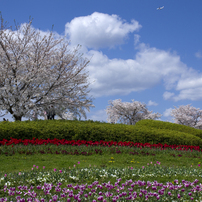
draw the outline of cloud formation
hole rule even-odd
[[[195,53],[195,56],[198,58],[202,58],[202,52],[200,51],[199,51]]]
[[[164,117],[169,117],[172,110],[172,108],[169,108],[165,110],[163,114]]]
[[[155,86],[163,83],[165,90],[163,97],[166,101],[170,99],[176,101],[187,99],[196,100],[202,99],[202,94],[200,93],[202,89],[202,73],[198,72],[192,68],[188,68],[180,59],[179,55],[176,54],[169,51],[161,50],[154,47],[150,47],[139,41],[141,36],[137,34],[134,34],[134,48],[136,49],[136,53],[133,58],[124,60],[119,58],[110,58],[98,49],[105,47],[114,47],[123,43],[129,34],[139,30],[141,26],[137,21],[133,20],[129,23],[123,20],[116,15],[110,15],[96,12],[87,16],[74,18],[71,22],[66,23],[65,31],[71,41],[70,50],[78,44],[83,44],[81,51],[85,55],[83,57],[92,58],[87,68],[89,72],[89,76],[92,83],[90,86],[92,95],[96,98],[97,97],[116,95],[127,95],[133,92],[142,91],[146,89],[150,89]],[[50,31],[39,31],[42,37]],[[56,38],[63,37],[55,32],[54,34]],[[201,52],[199,51],[196,55],[197,57],[201,57]],[[23,28],[24,24],[20,26]]]
[[[149,106],[157,106],[159,104],[155,102],[156,101],[149,100],[148,105]]]
[[[82,44],[83,48],[82,51],[85,50],[85,55],[90,58],[92,58],[88,68],[91,81],[96,81],[91,84],[91,92],[95,98],[96,97],[115,95],[127,95],[132,92],[140,91],[151,88],[163,82],[165,89],[163,97],[166,101],[170,99],[176,101],[185,99],[189,99],[193,100],[202,99],[202,96],[198,92],[202,87],[202,74],[197,72],[193,69],[186,66],[180,59],[179,55],[163,50],[158,49],[154,47],[150,47],[139,41],[141,36],[137,34],[134,34],[134,46],[137,51],[133,58],[127,60],[116,58],[109,59],[107,56],[98,49],[107,47],[111,48],[124,43],[129,34],[139,30],[141,26],[136,20],[132,20],[131,23],[126,22],[116,15],[112,15],[95,12],[92,14],[87,16],[77,17],[70,22],[66,23],[65,32],[68,35],[72,45]],[[202,55],[200,51],[196,53],[196,57],[201,57]]]
[[[173,88],[178,84],[178,80],[184,75],[185,75],[188,70],[185,64],[180,61],[180,57],[176,55],[169,52],[153,48],[148,47],[143,44],[140,45],[139,51],[136,55],[135,59],[130,59],[126,60],[114,58],[115,59],[110,59],[105,55],[101,52],[93,50],[89,51],[88,54],[93,56],[88,68],[90,75],[91,79],[96,81],[91,85],[93,95],[97,97],[113,95],[126,95],[132,92],[140,91],[151,88],[157,85],[161,82],[164,81],[165,88],[169,90]]]
[[[121,19],[119,16],[115,15],[111,15],[102,13],[94,12],[93,14],[86,16],[78,17],[74,18],[71,22],[66,23],[65,28],[65,32],[69,37],[71,39],[71,43],[75,45],[79,44],[86,47],[95,49],[108,47],[111,48],[116,46],[117,45],[123,44],[129,33],[131,33],[140,29],[141,25],[135,20],[131,20],[131,23],[128,23]]]
[[[91,113],[87,112],[88,119],[93,120],[99,121],[102,122],[102,121],[106,122],[107,118],[107,114],[105,110],[99,110],[95,111],[93,111],[89,112]]]

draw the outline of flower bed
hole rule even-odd
[[[60,145],[65,145],[78,146],[82,145],[91,146],[110,146],[108,147],[115,146],[126,146],[133,147],[146,148],[144,147],[151,148],[157,148],[166,149],[168,148],[180,150],[189,150],[202,151],[199,146],[183,145],[170,145],[158,143],[159,144],[143,143],[125,142],[119,141],[121,142],[111,141],[105,141],[99,140],[101,141],[96,141],[76,140],[69,140],[61,139],[63,140],[55,139],[46,139],[48,140],[42,139],[37,139],[33,138],[32,140],[28,139],[23,140],[21,139],[15,139],[11,137],[10,140],[2,139],[4,140],[0,141],[0,145],[8,145],[6,146],[20,144],[27,145],[31,144],[32,145],[45,145],[49,144]]]
[[[28,140],[15,139],[11,138],[10,140],[4,140],[0,142],[0,153],[3,160],[17,154],[17,157],[26,160],[28,154],[29,158],[33,159],[31,155],[38,154],[37,158],[47,154],[76,155],[84,155],[87,157],[73,157],[73,164],[60,169],[56,168],[47,170],[42,164],[39,166],[34,165],[29,171],[11,172],[13,173],[0,172],[0,201],[45,201],[49,202],[54,201],[109,201],[158,201],[202,201],[202,183],[201,185],[202,174],[201,163],[196,159],[194,164],[190,162],[190,165],[180,167],[177,162],[174,166],[170,164],[165,165],[159,161],[151,162],[151,158],[157,159],[161,158],[163,162],[165,158],[174,159],[187,157],[191,158],[201,158],[201,149],[196,146],[158,144],[125,142],[89,141],[60,140],[56,139],[40,140],[36,139]],[[88,159],[90,155],[96,155],[96,160],[99,157],[105,159],[104,164],[97,166],[92,166],[88,164],[84,167],[82,158]],[[144,155],[144,162],[140,166],[136,159],[131,160],[131,155],[135,158],[134,155],[138,155],[140,160]],[[119,163],[120,158],[127,164]],[[75,162],[75,158],[80,158],[77,164]],[[116,154],[115,160],[111,154]],[[65,156],[69,161],[71,157]],[[126,162],[126,156],[130,157]]]
[[[137,177],[152,175],[159,177],[163,175],[173,176],[174,175],[182,175],[185,177],[191,173],[197,177],[202,177],[202,171],[195,168],[191,168],[188,170],[178,168],[167,171],[157,162],[156,166],[151,164],[143,167],[140,169],[135,168],[121,169],[101,169],[93,167],[77,169],[73,169],[46,171],[44,167],[42,170],[34,166],[31,171],[5,175],[1,179],[0,183],[4,183],[3,192],[5,196],[0,198],[0,201],[42,201],[40,202],[47,201],[51,202],[54,201],[106,201],[158,201],[201,201],[202,184],[199,184],[197,179],[192,182],[183,180],[179,183],[177,179],[172,182],[162,183],[156,181],[150,182],[152,181],[133,180],[134,176]],[[114,182],[106,181],[109,177],[114,178]],[[80,183],[83,181],[92,181],[89,183]],[[72,183],[68,183],[66,182],[72,181]]]

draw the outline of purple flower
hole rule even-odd
[[[41,186],[39,185],[38,184],[37,189],[41,189]]]
[[[96,199],[99,201],[103,201],[103,196],[100,196]]]
[[[70,188],[72,187],[72,184],[68,184],[67,187]]]
[[[155,190],[153,191],[157,190],[157,187],[156,186],[152,186],[152,190]]]
[[[59,196],[55,195],[52,197],[53,201],[57,201],[58,197]]]
[[[168,195],[171,196],[172,195],[171,192],[168,192]]]

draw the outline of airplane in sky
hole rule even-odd
[[[157,10],[161,10],[165,7],[163,5],[162,7],[158,7]]]

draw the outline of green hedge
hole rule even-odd
[[[145,125],[138,122],[135,126],[133,125],[115,124],[87,121],[48,120],[41,120],[37,121],[10,122],[0,122],[0,140],[5,139],[10,139],[10,137],[21,139],[30,139],[34,138],[43,139],[51,139],[58,138],[56,139],[79,140],[87,140],[98,141],[102,140],[109,141],[128,141],[146,143],[155,143],[185,145],[189,145],[202,146],[202,139],[194,135],[188,133],[175,130],[171,130],[161,127],[157,128],[153,126],[152,127],[146,124]],[[167,123],[164,122],[160,124]]]
[[[197,136],[182,132],[176,131],[172,131],[164,129],[158,129],[146,127],[140,127],[136,126],[135,128],[136,130],[129,136],[132,136],[134,142],[140,142],[145,143],[147,142],[155,144],[158,143],[172,145],[191,145],[198,146],[202,147],[202,139],[198,137]]]
[[[175,131],[182,132],[194,135],[201,138],[202,140],[202,130],[193,128],[188,126],[178,124],[167,122],[156,120],[142,120],[138,122],[137,121],[136,126],[141,127],[146,127],[158,129],[166,129],[171,131]]]

